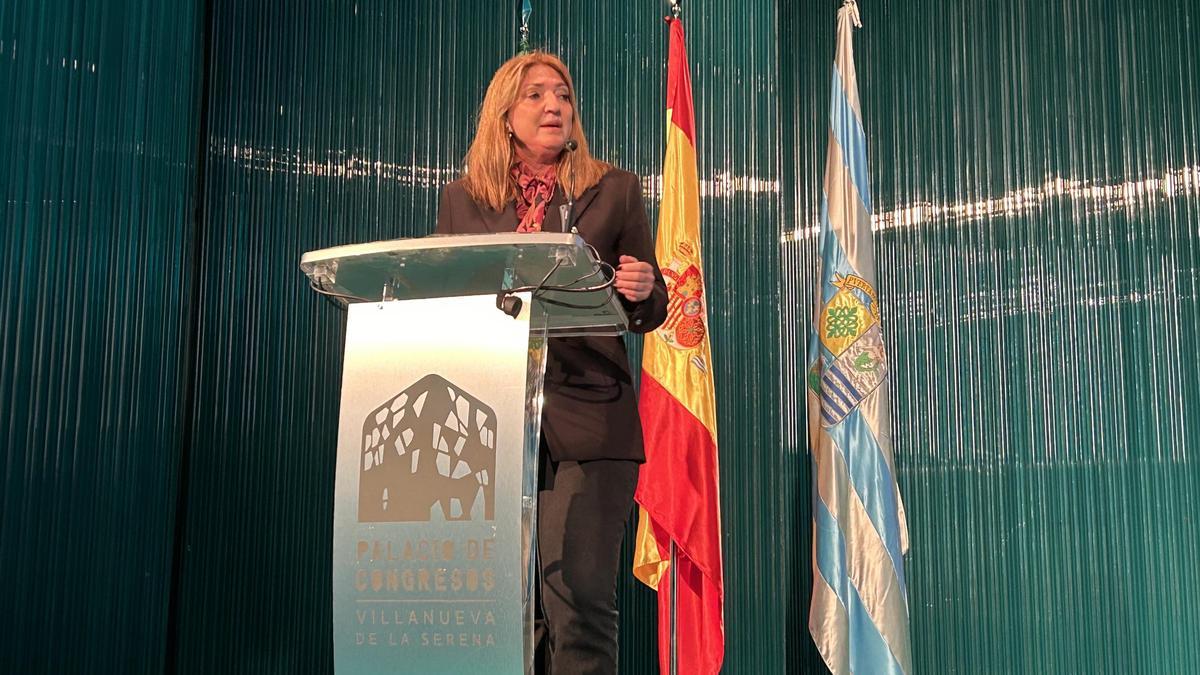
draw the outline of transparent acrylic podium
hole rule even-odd
[[[490,673],[531,673],[538,452],[547,337],[618,334],[628,327],[623,308],[610,288],[574,292],[541,290],[550,285],[589,290],[606,280],[593,253],[577,235],[562,232],[431,237],[338,247],[304,254],[300,265],[316,290],[354,300],[349,303],[338,439],[334,524],[333,599],[335,668],[337,673]],[[518,289],[519,308],[496,300],[504,289]]]

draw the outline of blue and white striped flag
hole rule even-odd
[[[532,12],[532,5],[531,0],[523,0],[522,3],[521,13],[519,53],[526,53],[530,51],[529,34],[529,22]]]
[[[846,0],[837,15],[837,43],[831,90],[830,129],[821,216],[820,259],[815,288],[814,319],[809,348],[808,393],[809,425],[813,467],[814,580],[809,630],[832,674],[912,673],[907,594],[903,556],[908,547],[907,528],[893,461],[889,390],[889,369],[880,326],[880,310],[871,235],[871,198],[868,183],[866,145],[853,58],[852,30],[860,24],[856,2]]]

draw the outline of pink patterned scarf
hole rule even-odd
[[[516,231],[525,233],[541,231],[547,207],[554,193],[557,178],[555,165],[551,165],[540,173],[535,173],[533,169],[523,162],[518,161],[512,168],[511,173],[518,186],[518,197],[516,201],[516,210],[519,221]]]

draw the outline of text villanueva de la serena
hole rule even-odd
[[[494,558],[495,538],[477,539],[358,540],[356,547],[356,565],[354,579],[357,631],[355,644],[363,647],[472,648],[494,647],[496,619],[491,595],[496,583],[495,573],[490,565]]]

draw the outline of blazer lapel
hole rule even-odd
[[[491,233],[495,233],[514,232],[518,226],[515,204],[511,202],[505,206],[504,211],[496,212],[486,208],[480,208],[479,210],[483,224],[486,230]]]
[[[581,216],[599,192],[599,183],[588,189],[575,201],[571,219],[577,228]],[[563,232],[561,215],[566,211],[565,189],[562,193],[563,197],[552,202],[553,214],[547,212],[546,225],[553,224],[553,229],[543,226],[546,231]]]
[[[542,231],[547,232],[562,232],[562,218],[563,208],[566,204],[566,195],[565,188],[559,185],[555,190],[549,203],[548,204],[542,226]]]

